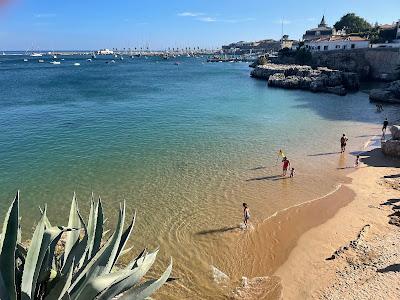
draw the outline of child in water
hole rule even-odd
[[[290,177],[291,178],[295,177],[294,176],[295,169],[293,168],[291,168]]]
[[[247,203],[243,203],[243,214],[244,220],[244,224],[247,228],[248,222],[248,221],[250,217],[249,209]]]
[[[358,167],[359,165],[360,160],[360,156],[358,155],[357,155],[355,163],[355,167]]]

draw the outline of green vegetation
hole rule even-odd
[[[303,47],[301,48],[299,48],[296,52],[295,59],[296,57],[296,62],[299,64],[310,64],[312,60],[312,56],[311,52]]]
[[[356,33],[358,34],[367,32],[372,29],[372,28],[371,24],[367,22],[364,18],[360,17],[353,13],[349,13],[343,16],[342,16],[340,20],[334,24],[334,26],[336,30],[340,30],[345,29],[347,34],[352,34]]]
[[[124,268],[116,270],[115,265],[119,257],[131,249],[124,249],[134,226],[136,213],[124,231],[124,226],[126,215],[124,202],[120,207],[115,232],[102,244],[102,238],[106,233],[103,227],[105,221],[100,198],[96,203],[92,197],[88,221],[86,225],[79,211],[75,194],[72,201],[69,218],[68,227],[55,226],[51,224],[47,216],[46,207],[42,212],[42,216],[35,229],[29,247],[25,247],[21,242],[21,233],[19,207],[19,194],[18,192],[6,215],[0,241],[0,300],[25,300],[36,299],[55,300],[64,299],[73,300],[96,299],[111,299],[118,295],[120,300],[133,299],[144,299],[148,297],[163,285],[168,279],[172,270],[172,261],[160,278],[146,281],[141,280],[155,262],[158,251],[148,252],[144,250]]]

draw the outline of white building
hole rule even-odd
[[[365,48],[369,48],[370,43],[369,40],[358,36],[342,36],[332,35],[334,36],[327,37],[306,41],[305,42],[305,48],[311,51],[320,51],[341,50],[347,50]]]
[[[99,49],[101,50],[97,51],[97,54],[100,55],[110,55],[114,53],[112,50],[106,49]]]

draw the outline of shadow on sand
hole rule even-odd
[[[230,227],[224,227],[216,229],[205,230],[197,232],[196,235],[204,235],[215,234],[222,233],[235,230],[241,228],[238,226],[234,226]]]
[[[246,180],[247,182],[249,181],[253,181],[268,180],[272,181],[283,180],[290,178],[290,177],[279,175],[274,175],[272,176],[267,176],[252,178]]]
[[[248,170],[253,171],[254,171],[262,169],[265,169],[267,167],[263,166],[257,166],[259,167],[255,167]]]
[[[306,155],[310,157],[318,156],[322,156],[329,155],[340,154],[341,152],[339,151],[337,152],[333,152],[319,153]]]
[[[400,272],[400,264],[393,264],[391,265],[390,265],[382,269],[378,269],[377,272],[379,273],[396,272]]]
[[[400,160],[385,156],[382,152],[380,148],[376,148],[369,151],[363,152],[362,155],[367,157],[362,158],[361,161],[365,164],[369,166],[376,167],[389,167],[400,168]]]

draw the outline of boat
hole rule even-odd
[[[120,56],[120,60],[123,60],[124,59],[123,56]]]
[[[80,66],[80,63],[75,63],[72,65],[76,66]]]
[[[42,57],[42,54],[40,53],[33,53],[29,56],[34,57]]]
[[[60,65],[62,63],[58,61],[51,61],[50,64],[56,65]]]
[[[53,55],[53,59],[57,59],[57,55]]]
[[[5,56],[7,54],[3,51],[2,55]]]
[[[28,62],[28,58],[27,60],[26,58],[22,61],[27,62]]]
[[[87,59],[88,62],[92,62],[92,59]]]
[[[38,62],[40,63],[44,63],[44,60],[43,59],[39,59]]]

